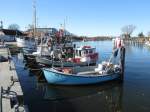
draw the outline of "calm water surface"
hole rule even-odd
[[[18,56],[14,56],[13,60],[16,64],[17,73],[18,73],[21,83],[24,94],[25,101],[25,105],[28,105],[30,112],[150,112],[150,48],[147,47],[141,44],[134,44],[130,45],[126,45],[126,57],[125,74],[124,83],[122,84],[116,81],[112,82],[94,85],[86,86],[53,86],[46,83],[38,83],[36,77],[27,70],[24,69],[24,65],[22,62],[22,58],[20,54]],[[82,44],[94,46],[100,54],[99,58],[100,58],[99,62],[105,59],[107,60],[110,57],[112,48],[112,42],[108,41],[98,42],[87,42]],[[76,44],[80,44],[82,43],[78,43]]]

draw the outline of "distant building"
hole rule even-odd
[[[58,32],[59,31],[55,28],[37,28],[36,31],[38,32],[42,32],[49,36],[55,35],[57,31]]]
[[[46,36],[53,36],[57,34],[60,30],[63,30],[61,29],[57,30],[56,28],[36,28],[36,35],[37,37],[41,35],[40,34],[44,35],[43,34]],[[33,29],[29,29],[25,32],[28,34],[31,34],[28,36],[33,36]],[[64,32],[64,35],[72,35],[73,37],[73,34],[66,30],[62,32]]]
[[[57,32],[59,31],[55,28],[36,28],[36,35],[35,33],[36,37],[47,36],[54,36],[56,33]],[[25,32],[29,37],[33,37],[33,29],[29,29]]]
[[[1,29],[0,30],[0,38],[1,40],[10,41],[15,41],[15,37],[18,36],[24,36],[24,35],[21,31],[17,30]]]

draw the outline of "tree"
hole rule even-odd
[[[122,27],[122,29],[121,29],[123,33],[123,34],[125,37],[126,38],[130,38],[131,36],[131,35],[136,28],[136,26],[132,25],[129,25]]]
[[[143,33],[144,32],[142,32],[138,34],[138,37],[143,38],[141,37],[145,37]]]
[[[8,27],[8,29],[15,30],[19,30],[20,28],[21,27],[17,24],[10,24]]]

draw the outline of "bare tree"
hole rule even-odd
[[[132,25],[128,25],[123,27],[122,26],[122,30],[121,28],[123,34],[125,37],[126,38],[130,38],[131,36],[131,35],[136,28],[136,26]]]
[[[21,27],[17,24],[10,24],[8,27],[8,29],[15,30],[19,30],[20,28]]]
[[[143,33],[144,32],[140,32],[138,35],[138,37],[142,38],[145,37]]]

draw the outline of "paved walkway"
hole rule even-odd
[[[19,81],[17,80],[19,80],[15,69],[14,63],[12,62],[8,63],[10,62],[0,62],[0,87],[4,87],[2,88],[6,89],[12,84],[11,77],[12,75],[14,80],[15,79],[16,81],[10,89],[10,91],[16,92],[18,96],[17,96],[19,100],[22,100],[23,102],[23,94],[21,86]],[[3,111],[1,112],[14,112],[14,108],[11,108],[10,99],[2,98],[2,107]],[[5,54],[5,56],[9,56],[8,55],[7,49],[4,48],[0,48],[0,54]],[[11,65],[11,69],[10,71],[10,67]]]

